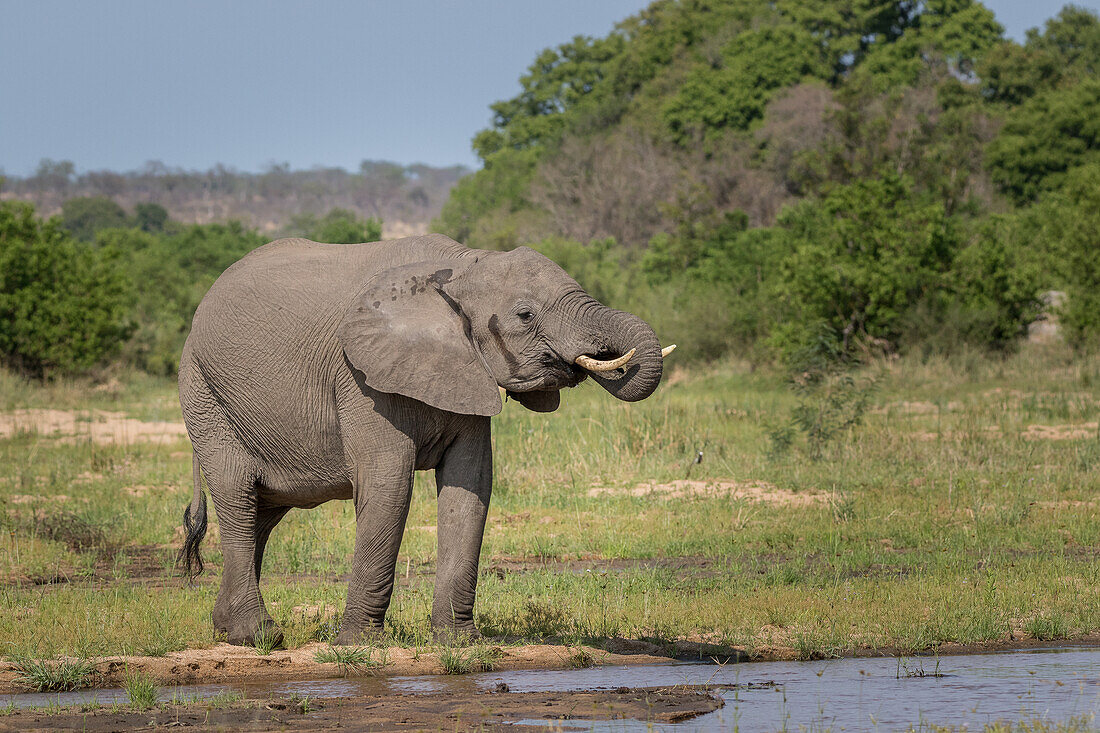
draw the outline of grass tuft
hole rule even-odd
[[[583,646],[576,646],[567,659],[569,666],[574,669],[578,669],[587,668],[593,666],[594,660],[590,653]]]
[[[439,660],[445,674],[457,675],[478,672],[485,672],[492,671],[495,667],[495,660],[500,654],[499,650],[483,645],[475,645],[466,647],[443,647],[439,655]]]
[[[347,676],[351,673],[355,673],[382,667],[386,664],[386,650],[382,649],[378,659],[373,658],[374,649],[370,647],[340,647],[330,646],[326,649],[318,650],[314,655],[314,660],[320,663],[337,664],[341,669],[342,675]]]
[[[204,702],[207,708],[214,709],[220,709],[227,708],[239,703],[245,699],[243,693],[235,691],[225,691],[206,699]]]
[[[95,670],[95,665],[86,660],[76,659],[55,661],[33,659],[24,657],[15,657],[10,659],[18,672],[15,682],[40,692],[54,692],[69,691],[89,686]]]
[[[257,653],[264,656],[269,655],[272,651],[278,647],[282,637],[281,632],[275,624],[270,622],[261,622],[260,627],[254,637],[253,642],[253,647]]]
[[[130,704],[140,710],[146,710],[156,706],[159,689],[154,679],[146,673],[133,672],[126,675],[124,685],[130,699]]]
[[[1058,614],[1049,615],[1037,615],[1025,623],[1024,630],[1030,635],[1037,639],[1044,640],[1054,640],[1068,637],[1068,626],[1064,617]]]

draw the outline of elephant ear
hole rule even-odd
[[[462,260],[440,260],[403,265],[384,271],[371,280],[346,311],[338,327],[337,336],[350,364],[361,372],[367,385],[381,392],[400,394],[450,412],[487,416],[498,415],[502,407],[497,385],[473,343],[469,321],[458,303],[444,291],[442,286],[463,275],[472,262]]]

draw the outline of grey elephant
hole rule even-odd
[[[204,476],[219,519],[224,568],[213,616],[215,632],[234,644],[252,644],[261,630],[282,639],[261,598],[259,583],[264,550],[271,531],[291,508],[312,508],[336,498],[355,501],[355,546],[347,600],[336,643],[356,643],[380,629],[393,589],[395,566],[410,502],[413,471],[435,469],[438,495],[438,547],[432,623],[436,635],[477,637],[473,616],[480,550],[492,486],[490,418],[503,408],[498,385],[528,409],[545,413],[559,407],[559,389],[575,386],[590,375],[619,400],[634,401],[648,397],[661,382],[663,354],[655,332],[639,317],[603,306],[549,259],[525,247],[506,253],[470,249],[439,234],[366,244],[337,245],[285,238],[258,248],[223,272],[198,307],[178,370],[180,403],[193,450],[194,496],[184,515],[186,537],[180,559],[189,578],[203,570],[198,548],[206,532],[206,502],[199,475]]]

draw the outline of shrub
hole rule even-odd
[[[35,217],[33,207],[26,203],[4,202],[0,204],[0,356],[8,365],[33,376],[40,377],[61,372],[71,373],[86,370],[115,352],[131,331],[129,316],[132,294],[118,250],[112,247],[95,248],[67,237],[55,219],[44,223]]]
[[[128,272],[131,281],[140,284],[133,310],[136,327],[132,337],[124,346],[122,356],[128,362],[150,373],[172,375],[177,369],[180,354],[198,304],[215,279],[231,264],[266,241],[263,236],[237,222],[224,224],[192,225],[170,234],[147,233],[134,229],[100,231],[96,241],[102,251],[113,248],[125,253],[129,263]]]
[[[835,336],[843,353],[849,353],[861,339],[895,345],[903,329],[904,317],[927,294],[943,290],[954,252],[958,249],[958,235],[952,219],[945,214],[941,204],[923,202],[915,194],[910,180],[891,174],[878,179],[865,180],[832,189],[819,201],[807,201],[783,213],[779,223],[791,241],[791,253],[783,262],[773,287],[774,297],[787,301],[786,323],[790,325],[775,343],[786,349],[803,347],[822,323]]]
[[[87,242],[93,240],[97,232],[103,229],[125,227],[128,223],[127,215],[120,205],[108,198],[102,197],[78,197],[66,201],[62,204],[61,227],[78,240]]]
[[[290,225],[293,233],[314,241],[328,243],[357,243],[379,241],[382,236],[382,221],[373,217],[361,221],[350,209],[333,208],[321,218],[311,214],[305,214],[295,217]]]

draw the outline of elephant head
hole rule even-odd
[[[650,395],[661,381],[663,355],[659,341],[649,325],[634,315],[606,307],[590,296],[553,261],[524,246],[511,252],[464,250],[462,256],[403,265],[378,273],[357,297],[338,326],[338,336],[349,363],[361,372],[367,385],[380,391],[405,395],[450,412],[491,416],[502,410],[498,385],[530,410],[545,412],[559,407],[559,389],[575,386],[589,376],[621,401],[638,401]]]

